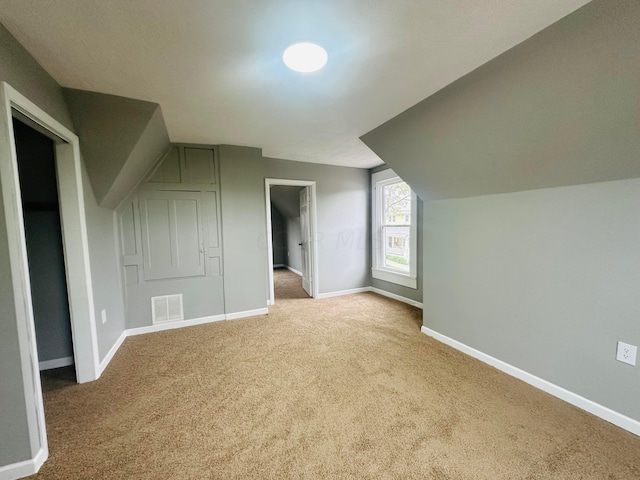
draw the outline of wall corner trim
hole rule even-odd
[[[54,369],[62,367],[69,366],[74,364],[74,356],[69,356],[67,357],[63,357],[39,362],[39,367],[40,371]]]
[[[358,288],[324,293],[318,295],[319,299],[329,298],[339,296],[370,292],[396,300],[421,309],[423,308],[423,303],[411,299],[374,287],[362,287]]]
[[[284,265],[284,269],[285,268],[290,271],[299,276],[302,276],[302,272],[299,271],[287,265]]]
[[[181,328],[209,323],[226,320],[232,320],[254,316],[268,314],[268,308],[262,308],[253,310],[246,311],[227,314],[222,314],[192,319],[165,323],[147,326],[128,329],[124,330],[99,365],[99,375],[103,373],[127,337],[173,329]],[[0,474],[0,480],[4,480],[2,476]]]
[[[223,313],[219,315],[216,315],[191,319],[157,324],[143,327],[139,327],[126,330],[126,335],[131,336],[162,331],[167,330],[198,325],[220,321],[227,319]]]
[[[127,330],[124,330],[101,362],[99,366],[99,375],[101,376],[104,371],[113,358],[120,347],[128,335]]]
[[[392,293],[380,289],[375,287],[369,287],[371,292],[397,300],[404,303],[411,305],[420,309],[423,309],[423,303]]]
[[[640,436],[640,421],[636,420],[565,389],[548,381],[527,372],[496,358],[484,353],[469,346],[426,327],[422,325],[421,332],[434,339],[481,361],[503,372],[519,379],[566,402],[575,406],[636,435]]]
[[[371,287],[360,287],[362,288],[357,288],[345,290],[330,292],[324,293],[320,293],[318,296],[319,299],[331,298],[332,297],[348,295],[360,293],[369,292]]]
[[[0,480],[15,480],[32,475],[38,472],[45,461],[48,457],[48,452],[44,449],[41,448],[33,458],[28,460],[15,463],[0,467]]]
[[[264,315],[268,314],[268,308],[264,307],[265,308],[261,308],[252,310],[230,313],[226,314],[226,320],[234,320],[254,316]]]

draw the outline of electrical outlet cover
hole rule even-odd
[[[616,360],[634,366],[636,365],[637,351],[637,346],[618,341],[617,345],[617,349]]]

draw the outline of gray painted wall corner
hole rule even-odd
[[[117,235],[113,218],[116,213],[112,210],[99,207],[95,198],[87,172],[83,165],[82,174],[89,246],[91,272],[94,294],[94,308],[100,360],[102,361],[125,329],[125,307],[123,301],[123,286],[118,266],[119,256],[116,245]],[[101,320],[101,313],[103,309],[107,312],[107,323],[103,324]]]
[[[298,180],[315,180],[317,188],[317,218],[319,278],[320,293],[327,293],[369,286],[370,251],[369,192],[370,177],[369,170],[290,161],[265,157],[263,161],[262,177]]]
[[[640,297],[637,293],[640,277],[640,231],[637,226],[640,207],[640,179],[625,180],[425,203],[424,309],[423,320],[425,326],[640,422],[640,370],[615,361],[616,342],[620,340],[635,345],[640,345]]]
[[[219,149],[221,186],[222,231],[224,254],[224,289],[226,313],[232,313],[265,308],[267,303],[267,253],[264,178],[259,174],[262,170],[262,151],[256,148],[221,145]]]
[[[33,447],[29,437],[28,415],[35,416],[35,411],[29,411],[25,401],[25,383],[30,379],[24,379],[22,373],[12,284],[9,275],[4,275],[0,281],[0,307],[2,322],[0,322],[0,379],[0,429],[3,433],[0,437],[0,466],[8,465],[32,458]],[[0,81],[6,82],[68,128],[74,128],[60,87],[53,79],[4,27],[0,24]],[[6,223],[2,198],[0,196],[0,271],[9,272],[10,268]]]
[[[266,236],[265,178],[316,181],[317,193],[319,276],[320,293],[325,293],[369,286],[368,272],[370,251],[368,218],[369,192],[369,175],[367,170],[290,161],[263,157],[260,149],[222,145],[220,149],[223,233],[225,253],[225,297],[228,313],[266,307],[268,291]]]

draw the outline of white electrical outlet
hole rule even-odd
[[[636,365],[637,350],[637,346],[632,345],[619,341],[617,343],[617,349],[616,360],[634,366]]]
[[[102,325],[103,323],[104,325],[107,321],[106,309],[102,309],[101,312]]]

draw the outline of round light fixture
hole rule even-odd
[[[300,42],[290,46],[283,52],[283,61],[287,67],[295,71],[305,73],[314,72],[324,67],[328,59],[328,55],[325,49],[316,44],[307,42]]]

